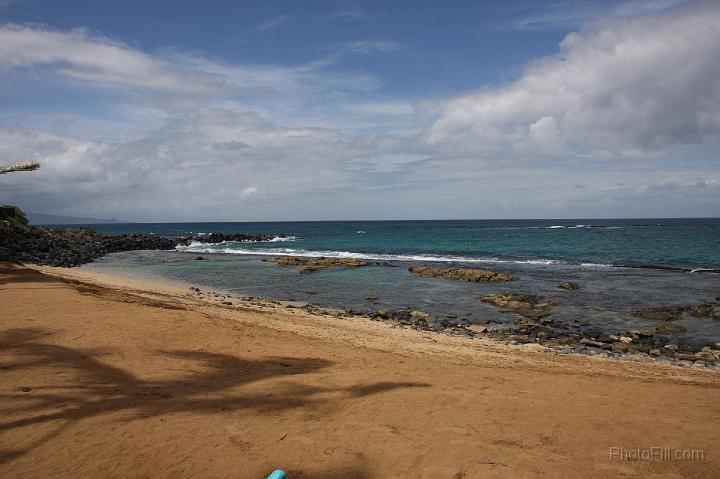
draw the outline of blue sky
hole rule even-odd
[[[44,164],[38,173],[0,177],[0,201],[17,203],[30,211],[142,221],[439,218],[709,216],[720,212],[720,170],[718,163],[720,92],[718,70],[720,8],[716,2],[686,2],[681,0],[460,2],[187,2],[0,0],[0,152],[7,161],[34,159]]]
[[[525,22],[546,11],[537,9],[540,2],[467,1],[453,2],[448,7],[441,2],[415,1],[339,2],[335,1],[289,2],[268,1],[264,2],[220,1],[197,2],[167,1],[125,1],[117,2],[75,1],[27,1],[10,4],[3,15],[3,20],[16,23],[40,22],[62,30],[84,26],[147,50],[174,48],[200,52],[230,61],[295,65],[342,54],[335,68],[382,74],[385,95],[443,95],[507,81],[517,74],[517,68],[537,57],[553,53],[568,29],[578,25],[582,18],[554,21],[549,18],[538,26],[522,26]],[[575,2],[579,15],[592,15],[590,3],[586,12]],[[386,55],[361,54],[363,50],[376,50]]]

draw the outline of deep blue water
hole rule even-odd
[[[216,252],[250,254],[295,254],[335,256],[353,256],[376,259],[496,262],[591,264],[608,265],[658,265],[671,267],[720,269],[720,219],[514,220],[387,221],[314,222],[212,223],[107,224],[91,225],[102,234],[152,233],[164,236],[174,236],[213,232],[285,234],[294,237],[293,241],[272,243],[207,245],[190,248],[199,252]]]

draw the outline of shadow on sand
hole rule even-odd
[[[0,407],[0,417],[13,419],[0,420],[0,432],[50,422],[57,425],[52,431],[22,450],[0,451],[0,463],[7,462],[54,438],[74,422],[108,413],[127,412],[131,420],[189,411],[208,414],[245,409],[250,409],[259,414],[301,407],[311,402],[315,404],[330,400],[317,395],[323,393],[343,393],[348,400],[407,387],[429,387],[423,383],[397,382],[382,382],[342,388],[325,388],[292,381],[274,382],[267,393],[245,392],[238,388],[261,380],[307,374],[332,366],[332,362],[323,359],[274,357],[262,359],[246,359],[226,354],[183,350],[161,351],[157,355],[182,361],[183,373],[180,377],[164,380],[143,380],[128,371],[101,361],[107,351],[79,349],[44,342],[50,333],[45,330],[27,328],[6,331],[0,337],[0,351],[3,356],[0,373],[22,370],[27,378],[47,377],[47,371],[58,371],[74,380],[66,385],[31,384],[0,395],[5,406]],[[347,477],[363,477],[355,474]]]

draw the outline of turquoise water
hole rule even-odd
[[[279,241],[274,243],[206,245],[189,248],[188,251],[245,254],[294,254],[334,256],[352,256],[371,259],[424,260],[474,262],[511,262],[544,264],[653,265],[694,269],[699,268],[720,269],[720,219],[677,219],[581,220],[482,220],[436,221],[219,223],[114,224],[92,225],[98,232],[109,234],[132,233],[151,233],[167,236],[187,235],[212,232],[285,234],[294,237],[293,241]]]
[[[510,326],[516,315],[503,313],[479,300],[486,294],[507,290],[539,294],[559,304],[552,317],[556,323],[619,334],[632,328],[652,329],[655,323],[632,316],[631,310],[651,306],[713,302],[720,294],[720,274],[711,270],[720,269],[720,219],[685,219],[681,220],[603,220],[315,222],[258,223],[113,224],[93,226],[103,234],[148,233],[170,236],[210,233],[267,233],[279,236],[274,242],[252,243],[197,244],[171,251],[136,251],[109,255],[85,267],[171,279],[244,296],[264,296],[282,300],[308,301],[319,306],[366,310],[415,308],[460,324],[470,324],[477,320],[488,320],[499,326]],[[408,272],[408,266],[419,263],[452,266],[477,266],[510,272],[520,279],[511,283],[466,283],[434,278],[420,278]],[[264,257],[288,254],[368,258],[373,265],[363,268],[331,268],[311,274],[299,274],[297,270],[262,261]],[[675,322],[689,330],[676,336],[678,341],[696,344],[711,344],[720,341],[720,321],[707,318],[688,318]],[[557,288],[563,280],[580,283],[580,290],[567,291]],[[368,295],[377,296],[377,300],[367,300]],[[206,261],[194,260],[200,254]]]

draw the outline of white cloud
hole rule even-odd
[[[289,19],[289,15],[281,15],[257,26],[256,29],[258,31],[264,31],[272,29],[282,25],[286,23]]]
[[[381,115],[412,115],[415,113],[415,109],[412,103],[400,101],[387,101],[383,102],[373,102],[353,103],[347,105],[349,109],[366,113]]]
[[[362,20],[368,17],[364,10],[357,6],[352,7],[348,8],[338,11],[331,15],[334,18],[338,18],[350,20]]]
[[[240,193],[240,198],[245,198],[258,194],[260,190],[259,186],[256,184],[242,189]]]
[[[38,68],[46,69],[58,75],[108,87],[136,87],[170,93],[200,96],[205,101],[207,96],[222,96],[223,92],[234,95],[243,94],[264,99],[273,98],[279,102],[278,95],[292,96],[305,95],[334,89],[344,91],[367,91],[379,87],[376,77],[360,72],[334,72],[327,70],[336,61],[333,57],[295,66],[286,66],[228,63],[218,59],[187,52],[168,49],[153,55],[100,35],[93,34],[84,29],[60,31],[34,26],[9,24],[0,26],[0,72],[23,71]]]
[[[175,64],[180,65],[189,70],[202,72],[222,81],[225,88],[232,90],[233,94],[244,93],[263,97],[264,102],[269,97],[275,97],[279,94],[293,96],[301,94],[308,95],[329,90],[356,91],[367,91],[379,87],[379,81],[371,75],[356,72],[350,73],[328,71],[327,67],[333,66],[334,59],[331,58],[294,66],[253,65],[249,64],[232,64],[215,59],[182,52],[171,56]]]
[[[190,72],[177,70],[172,64],[134,49],[120,42],[92,34],[84,29],[77,29],[67,32],[63,32],[35,27],[15,25],[2,25],[0,29],[0,69],[26,69],[36,67],[46,67],[57,74],[86,81],[121,84],[149,88],[194,93],[206,92],[213,88],[216,79],[202,72]]]
[[[402,45],[398,42],[381,40],[361,40],[348,43],[344,45],[344,50],[353,53],[365,54],[386,53],[391,53],[396,52],[402,49]]]
[[[686,2],[686,0],[610,0],[603,2],[593,2],[587,1],[573,1],[549,2],[538,12],[516,19],[514,23],[515,27],[524,28],[573,27],[578,27],[590,22],[613,17],[626,17],[656,13]]]
[[[557,123],[553,116],[544,116],[529,126],[529,133],[530,145],[538,148],[542,154],[547,156],[558,157],[563,155],[564,151],[560,140],[558,136],[558,130]]]
[[[706,147],[719,144],[720,131],[720,62],[714,60],[720,57],[720,3],[715,2],[672,10],[663,15],[598,22],[563,39],[559,55],[540,60],[529,66],[518,80],[503,88],[481,90],[446,102],[437,120],[426,132],[426,141],[441,152],[461,154],[491,154],[503,151],[512,155],[527,156],[538,152],[555,156],[563,150],[569,156],[598,155],[608,151],[611,156],[622,157],[626,151],[639,151],[649,158],[660,152],[681,147]]]
[[[343,71],[335,68],[336,56],[297,65],[268,65],[225,61],[194,52],[166,49],[151,54],[82,29],[59,31],[37,26],[0,25],[0,76],[13,74],[18,77],[39,72],[50,81],[53,77],[70,78],[76,89],[71,93],[83,96],[85,87],[109,89],[120,97],[116,103],[102,105],[105,112],[113,112],[113,118],[95,118],[78,121],[76,130],[86,128],[76,134],[88,137],[87,124],[104,125],[103,131],[124,132],[142,127],[152,127],[171,117],[208,105],[233,111],[253,111],[266,118],[283,124],[339,127],[335,113],[356,93],[370,92],[380,87],[381,83],[376,76],[360,71]],[[47,114],[29,116],[10,111],[0,111],[0,120],[23,124],[22,117],[34,125],[46,123],[43,119]],[[376,123],[368,111],[369,118],[356,127]],[[117,117],[124,112],[127,118]]]
[[[21,128],[5,128],[0,130],[0,155],[3,159],[3,163],[13,163],[17,161],[40,161],[44,170],[43,174],[50,176],[64,183],[74,183],[93,182],[107,177],[105,169],[101,159],[106,150],[103,146],[79,140]],[[37,175],[28,175],[25,179],[36,179]]]
[[[202,108],[169,120],[161,127],[142,134],[130,135],[117,142],[85,141],[23,128],[0,128],[0,155],[10,161],[36,159],[43,165],[34,175],[8,175],[0,180],[0,201],[9,198],[30,210],[119,217],[132,220],[152,218],[174,219],[196,215],[199,210],[213,212],[214,218],[232,218],[232,214],[256,215],[278,213],[277,206],[288,201],[288,210],[302,215],[303,195],[322,195],[328,191],[351,190],[370,181],[365,172],[352,169],[351,161],[355,158],[372,156],[398,147],[394,139],[351,138],[336,130],[309,127],[293,128],[276,126],[251,112],[235,112],[223,109]],[[270,210],[258,209],[258,202],[269,206]]]

